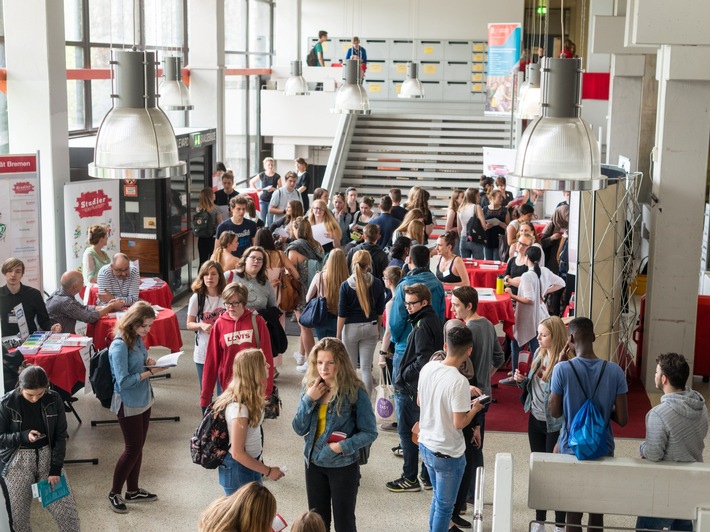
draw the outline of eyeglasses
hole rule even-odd
[[[238,307],[244,304],[240,301],[235,301],[231,302],[225,302],[225,307],[233,308],[234,307]]]
[[[249,260],[256,263],[263,263],[264,261],[264,259],[260,257],[257,257],[252,255],[252,256],[247,257],[247,260]]]
[[[320,207],[314,207],[311,209],[315,212],[324,212],[324,209]]]
[[[126,273],[130,271],[130,267],[125,268],[121,269],[113,267],[114,272],[119,273]]]
[[[405,303],[404,303],[406,308],[411,308],[416,305],[420,303],[421,303],[422,300],[418,300],[414,301],[405,301]]]

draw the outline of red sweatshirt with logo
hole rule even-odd
[[[200,405],[206,408],[210,403],[217,378],[223,391],[232,380],[232,368],[234,359],[240,351],[250,348],[260,348],[264,353],[266,361],[269,366],[266,387],[266,398],[272,393],[274,371],[270,337],[268,329],[264,319],[255,312],[245,308],[244,314],[236,321],[226,312],[220,316],[214,324],[210,334],[203,371]],[[257,337],[253,329],[252,313],[254,314],[258,330],[259,344],[257,344]]]

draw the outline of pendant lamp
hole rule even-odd
[[[309,93],[307,83],[305,79],[302,75],[302,64],[301,60],[291,61],[291,76],[287,79],[284,90],[284,94],[287,96],[308,95]]]
[[[165,110],[172,111],[180,111],[191,110],[195,107],[191,104],[189,89],[181,79],[182,63],[181,58],[176,56],[168,56],[163,59],[163,80],[160,84],[159,89],[160,107]]]
[[[343,71],[344,71],[345,82],[339,88],[336,94],[334,108],[330,111],[334,113],[367,115],[371,114],[368,97],[362,85],[358,71],[360,62],[356,59],[349,59],[344,61]]]
[[[601,174],[599,146],[592,130],[580,119],[581,103],[582,70],[580,58],[568,59],[544,58],[542,62],[542,115],[534,120],[525,130],[518,145],[516,156],[515,171],[507,176],[510,184],[519,188],[549,190],[562,190],[575,191],[600,189],[607,187],[607,178]]]
[[[526,66],[526,79],[520,88],[518,98],[518,108],[516,116],[519,119],[523,119],[527,120],[536,118],[541,115],[540,100],[541,95],[540,82],[540,65],[537,63],[528,63]]]
[[[422,84],[418,77],[418,63],[414,62],[409,62],[407,65],[407,78],[402,84],[398,97],[398,98],[409,99],[415,99],[424,98],[424,89]]]
[[[98,131],[93,164],[88,165],[88,172],[91,177],[121,179],[154,179],[185,175],[186,163],[179,160],[176,138],[171,123],[163,111],[156,105],[155,52],[128,50],[112,50],[112,67],[113,105],[104,118]]]

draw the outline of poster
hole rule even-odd
[[[67,270],[81,270],[83,254],[88,245],[88,230],[92,225],[103,224],[107,227],[108,242],[103,249],[111,256],[120,250],[119,204],[119,188],[121,184],[121,180],[96,179],[87,181],[75,182],[66,184],[64,190],[64,210],[66,218],[66,250]]]
[[[517,23],[488,24],[488,36],[487,93],[485,110],[486,114],[501,115],[510,115],[515,104],[515,77],[519,69],[519,63],[521,52],[521,26]]]
[[[25,265],[25,273],[22,279],[22,283],[33,287],[41,291],[40,246],[40,199],[37,154],[26,155],[0,155],[0,256],[3,260],[12,257],[22,260]]]

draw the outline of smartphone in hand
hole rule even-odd
[[[489,395],[483,394],[473,400],[477,400],[480,404],[485,405],[490,403],[492,398]]]

